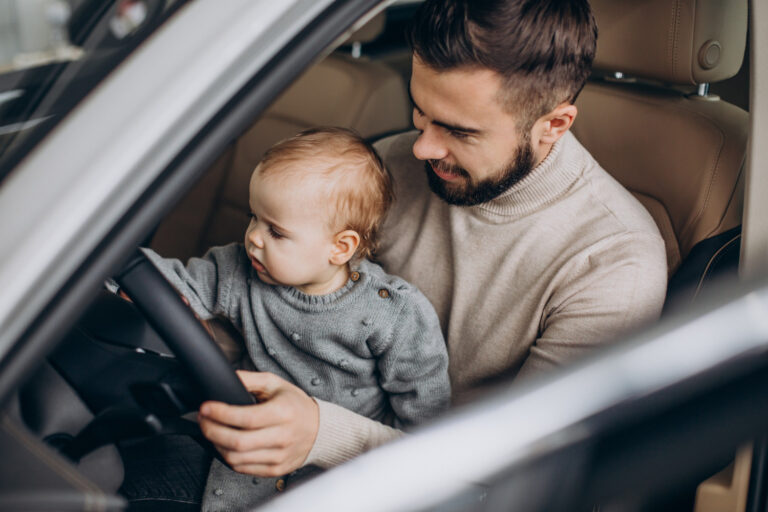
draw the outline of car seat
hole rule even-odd
[[[221,156],[205,176],[159,227],[151,243],[152,248],[165,256],[185,259],[201,254],[209,247],[242,240],[248,221],[248,189],[251,173],[265,151],[276,142],[309,127],[320,125],[344,126],[355,130],[363,137],[372,139],[403,130],[409,126],[411,109],[403,79],[395,70],[383,64],[369,60],[361,53],[365,43],[374,39],[384,30],[385,18],[382,12],[352,35],[349,41],[351,52],[336,51],[306,72]]]
[[[742,66],[746,45],[748,6],[746,0],[590,0],[599,29],[598,46],[593,75],[577,100],[578,114],[572,131],[605,169],[634,194],[653,216],[665,241],[670,280],[665,311],[675,311],[698,298],[717,274],[736,274],[739,255],[745,161],[748,137],[748,113],[710,93],[709,85],[733,77]],[[744,499],[750,464],[747,448],[729,469],[708,480],[677,503],[655,504],[652,509],[692,510],[695,493],[699,493],[694,510],[744,510],[738,504]]]
[[[595,72],[576,102],[579,111],[572,131],[604,168],[635,195],[653,216],[665,241],[672,297],[713,267],[711,256],[722,253],[723,246],[738,244],[737,231],[719,239],[715,237],[740,226],[743,203],[743,172],[748,136],[748,113],[709,92],[709,84],[730,78],[739,71],[744,57],[747,28],[747,0],[593,0],[592,4],[599,30],[598,47],[594,67]],[[710,245],[703,255],[693,248]],[[673,276],[694,275],[682,281]],[[697,257],[686,260],[694,252]]]

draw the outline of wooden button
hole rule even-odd
[[[378,294],[380,297],[385,299],[389,297],[389,293],[388,290],[384,289],[380,289],[378,292]]]
[[[350,275],[350,279],[354,282],[358,281],[360,277],[360,276],[359,272],[355,271],[353,271]]]
[[[285,490],[286,484],[285,480],[284,479],[280,479],[276,481],[275,487],[277,491],[281,492]]]

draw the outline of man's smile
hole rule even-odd
[[[440,161],[433,160],[429,160],[429,164],[431,168],[436,175],[443,180],[448,181],[455,181],[463,178],[463,174],[455,170],[444,164],[441,164]]]

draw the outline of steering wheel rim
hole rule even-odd
[[[256,400],[244,387],[221,350],[178,293],[141,251],[137,251],[128,263],[115,279],[147,321],[172,351],[181,364],[189,370],[190,376],[200,387],[204,400],[213,400],[235,405],[252,405]]]

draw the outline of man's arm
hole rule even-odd
[[[634,234],[620,236],[604,241],[598,249],[591,251],[576,262],[567,279],[558,287],[549,300],[541,321],[540,333],[518,375],[522,377],[545,372],[573,361],[616,339],[657,319],[661,311],[666,293],[667,269],[662,247],[654,237]]]
[[[302,465],[314,465],[324,468],[331,468],[404,435],[402,431],[388,426],[348,410],[335,404],[315,399],[318,406],[319,419],[317,434],[311,449]]]

